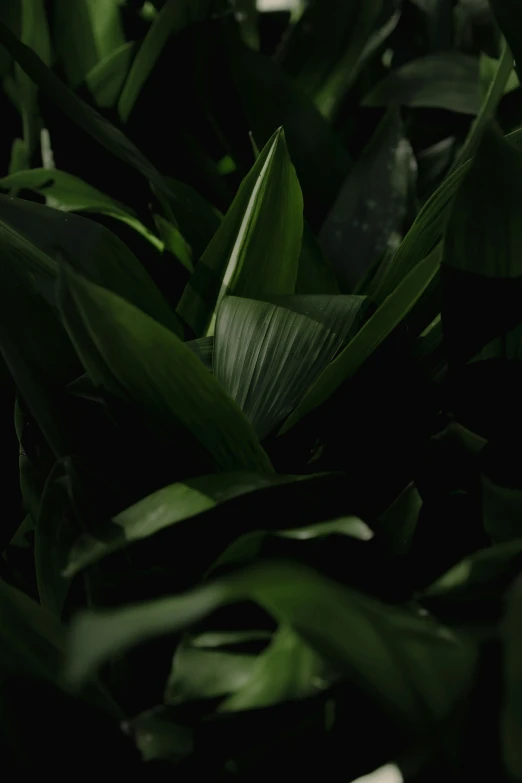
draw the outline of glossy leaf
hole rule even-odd
[[[179,334],[182,326],[153,281],[137,259],[124,243],[104,226],[79,216],[23,200],[0,196],[0,246],[6,253],[9,249],[24,259],[24,266],[38,274],[39,291],[54,305],[55,301],[54,282],[58,273],[58,262],[64,260],[92,281],[118,293],[163,324]]]
[[[398,112],[392,110],[382,122],[374,136],[348,176],[320,231],[319,241],[326,255],[331,262],[343,292],[351,293],[373,263],[402,232],[402,226],[406,213],[409,195],[410,176],[414,161],[412,149],[404,134],[402,123]]]
[[[214,333],[216,312],[226,294],[260,297],[267,295],[290,294],[295,291],[303,226],[303,205],[301,192],[294,168],[288,155],[283,130],[279,129],[267,144],[249,174],[243,182],[236,197],[208,247],[201,258],[180,300],[178,312],[197,334],[210,336]]]
[[[116,105],[126,80],[137,49],[136,42],[128,41],[112,51],[95,65],[85,76],[85,83],[96,105],[101,108],[111,108]]]
[[[161,10],[155,17],[136,55],[122,91],[118,104],[118,110],[123,123],[127,122],[138,97],[170,36],[178,33],[190,24],[204,20],[209,12],[209,0],[167,0]]]
[[[267,436],[299,403],[307,391],[358,327],[368,301],[363,297],[341,296],[297,296],[291,297],[277,297],[265,302],[235,297],[226,297],[219,308],[216,326],[213,368],[215,376],[244,412],[261,439]]]
[[[479,82],[479,65],[477,59],[454,52],[434,54],[408,63],[392,71],[389,75],[364,97],[363,106],[387,106],[391,104],[419,107],[439,108],[465,114],[477,115],[480,107]]]
[[[267,488],[305,480],[306,477],[276,475],[270,476],[254,473],[237,472],[197,477],[181,483],[172,484],[145,498],[121,513],[113,519],[115,525],[105,539],[97,539],[90,535],[84,535],[73,546],[69,555],[66,572],[68,576],[72,576],[80,570],[107,555],[124,547],[130,542],[146,538],[164,529],[216,507],[219,503],[224,503],[239,496],[260,491]]]
[[[71,174],[55,169],[33,168],[0,178],[0,189],[25,189],[35,191],[55,200],[55,206],[63,211],[88,212],[109,215],[129,225],[148,240],[154,246],[160,250],[163,246],[161,240],[139,221],[132,209],[120,203]]]
[[[474,649],[446,629],[442,629],[431,619],[384,605],[373,599],[330,581],[309,569],[289,564],[272,564],[254,568],[202,587],[187,594],[97,613],[85,613],[74,622],[70,639],[68,677],[71,682],[77,683],[111,657],[150,638],[182,630],[194,624],[222,605],[250,598],[259,603],[285,625],[290,627],[314,649],[323,655],[343,673],[358,682],[377,703],[402,723],[416,724],[444,717],[467,691],[474,668]]]
[[[78,0],[73,4],[65,0],[55,0],[53,7],[53,30],[57,51],[61,59],[67,80],[71,88],[75,89],[81,85],[90,71],[102,60],[124,44],[124,33],[120,17],[119,0]]]
[[[191,434],[212,457],[217,467],[223,471],[241,469],[271,472],[271,464],[246,418],[193,353],[173,333],[120,297],[87,281],[62,266],[58,298],[64,323],[85,368],[95,384],[113,394],[137,405],[145,415],[162,424],[166,431],[174,431],[180,426]]]
[[[304,416],[325,402],[345,380],[353,376],[370,355],[392,332],[409,312],[434,279],[439,267],[440,252],[436,249],[410,272],[363,326],[351,341],[320,375],[297,407],[285,422],[281,430],[281,434],[289,430]]]

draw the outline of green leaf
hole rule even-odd
[[[143,236],[154,246],[158,249],[164,248],[161,240],[139,221],[132,209],[120,203],[71,174],[55,169],[33,168],[0,178],[0,189],[28,189],[39,193],[55,200],[57,208],[67,211],[79,212],[83,211],[109,215],[127,224]]]
[[[62,574],[66,561],[67,553],[76,534],[75,528],[71,522],[72,502],[72,488],[68,460],[57,463],[49,475],[44,489],[35,527],[35,563],[38,591],[41,605],[55,616],[60,618],[69,588],[69,582]]]
[[[101,108],[112,108],[116,105],[124,85],[136,52],[137,46],[134,41],[128,41],[112,51],[95,65],[85,76],[85,83],[96,105]]]
[[[202,362],[206,366],[208,370],[212,371],[213,365],[214,341],[214,337],[203,337],[192,340],[185,343],[188,348],[194,352],[194,353]]]
[[[177,311],[198,335],[213,335],[217,309],[227,294],[261,298],[266,295],[291,294],[295,289],[303,226],[303,206],[301,190],[287,150],[283,130],[279,129],[267,144],[240,188],[237,195],[208,247],[201,258],[180,300]]]
[[[331,262],[343,292],[351,292],[376,260],[392,244],[397,245],[397,238],[401,236],[409,195],[410,173],[415,164],[411,147],[404,135],[404,130],[398,111],[392,110],[383,120],[369,144],[349,174],[320,231],[319,240],[322,248]]]
[[[422,499],[415,484],[411,483],[404,489],[386,511],[379,517],[376,527],[390,554],[395,555],[408,554],[417,525],[420,510],[422,506]]]
[[[194,752],[195,739],[193,729],[174,720],[166,707],[162,707],[145,711],[124,724],[132,734],[133,739],[140,753],[143,762],[154,761],[167,761],[171,764],[175,765]]]
[[[473,673],[475,656],[473,648],[429,618],[392,607],[335,583],[308,569],[289,564],[270,564],[248,570],[182,595],[97,613],[84,613],[73,622],[68,655],[68,681],[78,683],[110,658],[148,639],[182,630],[196,623],[222,605],[247,599],[255,600],[281,623],[291,628],[307,643],[348,677],[362,686],[371,698],[399,722],[411,725],[432,725],[432,720],[444,718],[466,693]]]
[[[72,92],[58,77],[54,75],[39,56],[19,40],[4,23],[0,21],[0,38],[3,44],[27,75],[47,98],[58,106],[69,118],[108,150],[140,173],[148,180],[154,183],[160,190],[168,192],[168,188],[157,169],[153,165],[122,132]]]
[[[44,0],[21,0],[21,41],[37,54],[46,65],[50,65],[51,57],[51,46]],[[17,63],[15,70],[19,90],[18,97],[22,117],[23,131],[23,138],[29,158],[37,150],[41,123],[39,116],[36,87],[28,76]]]
[[[69,86],[74,90],[83,83],[87,75],[98,63],[125,43],[124,32],[119,10],[120,0],[77,0],[73,4],[66,0],[56,0],[53,4],[53,29],[57,52],[61,60]]]
[[[225,44],[230,63],[231,75],[246,115],[249,127],[259,147],[266,143],[279,126],[284,128],[291,158],[295,166],[304,197],[308,218],[313,228],[317,229],[335,198],[348,172],[351,163],[349,154],[326,120],[319,112],[308,95],[300,90],[297,84],[273,61],[238,42],[236,35],[230,35]]]
[[[104,226],[82,217],[23,200],[0,196],[0,247],[3,252],[15,252],[19,258],[23,258],[23,266],[38,276],[40,292],[54,305],[55,301],[54,282],[58,273],[58,261],[65,259],[75,269],[92,281],[122,295],[129,301],[175,332],[181,333],[181,324],[153,281],[137,259],[122,241]]]
[[[484,528],[495,543],[503,543],[522,538],[522,488],[501,486],[483,473],[481,479],[482,512]]]
[[[434,280],[439,268],[440,253],[438,248],[412,270],[397,287],[384,301],[346,347],[329,365],[316,380],[300,403],[283,425],[280,434],[290,430],[304,416],[325,402],[343,382],[352,377],[373,352],[398,325],[411,310],[422,294]]]
[[[254,664],[243,684],[233,689],[232,693],[219,707],[219,712],[227,712],[263,708],[282,702],[301,699],[317,695],[328,688],[335,678],[330,673],[322,658],[298,636],[292,628],[281,626],[276,633],[269,647],[255,659]]]
[[[387,106],[391,104],[419,107],[439,108],[465,114],[477,115],[480,108],[479,79],[479,65],[477,59],[455,52],[447,52],[430,55],[408,63],[394,70],[372,89],[363,99],[362,105],[370,107]]]
[[[485,98],[492,84],[497,76],[500,67],[501,59],[489,57],[485,52],[481,52],[480,57],[480,81],[483,98]],[[518,77],[512,63],[511,68],[503,88],[503,95],[507,94],[518,88],[520,85]]]
[[[208,16],[210,5],[209,0],[167,0],[163,7],[155,17],[150,28],[137,53],[121,94],[118,104],[118,109],[121,120],[127,122],[138,97],[146,81],[157,62],[169,38],[173,35],[177,34],[191,24],[203,20]]]
[[[203,476],[170,485],[145,498],[119,514],[112,520],[114,524],[101,538],[96,538],[91,535],[82,535],[71,548],[65,573],[69,577],[109,554],[125,547],[128,543],[146,538],[173,525],[196,516],[234,498],[266,489],[300,481],[307,480],[308,476],[264,475],[256,473],[239,472]]]
[[[413,267],[433,250],[441,239],[447,215],[447,210],[451,200],[472,164],[468,161],[447,178],[422,208],[412,226],[397,251],[384,277],[375,293],[375,298],[380,302],[395,289],[398,284]],[[507,135],[505,139],[519,148],[522,144],[522,128]]]
[[[237,691],[248,682],[256,665],[256,657],[251,654],[245,654],[234,650],[234,645],[227,641],[222,645],[199,647],[197,638],[185,637],[176,649],[169,678],[165,689],[164,700],[166,704],[173,705],[181,704],[188,701],[221,697]]]
[[[504,43],[502,53],[482,101],[481,107],[477,117],[472,124],[467,137],[452,166],[452,170],[457,168],[474,154],[480,142],[484,129],[490,121],[494,119],[498,104],[505,93],[507,83],[511,75],[514,75],[513,66],[513,58],[510,48]],[[481,79],[482,77],[482,60],[481,62]]]
[[[522,58],[522,8],[516,0],[490,0],[491,9],[497,22],[505,37],[514,56],[515,64],[519,77],[521,76]]]
[[[147,416],[156,421],[165,433],[176,431],[180,426],[192,435],[211,456],[219,470],[258,470],[271,473],[271,464],[244,415],[197,358],[173,333],[120,297],[87,281],[62,266],[59,284],[58,300],[64,323],[81,360],[94,383],[110,393],[133,403]]]
[[[194,270],[191,250],[178,228],[160,215],[153,214],[155,226],[162,241],[162,249],[166,250],[177,258],[191,274]]]
[[[503,703],[500,721],[501,733],[501,741],[504,764],[510,779],[514,781],[522,781],[522,754],[520,742],[522,727],[522,628],[521,624],[522,596],[522,581],[519,576],[514,584],[510,594],[501,631],[503,644]]]
[[[261,439],[265,438],[300,402],[307,391],[358,327],[368,302],[365,297],[343,296],[294,296],[288,297],[274,297],[264,302],[236,297],[226,297],[219,308],[217,317],[213,363],[214,375],[243,411]]]
[[[477,155],[473,161],[453,200],[444,235],[443,263],[454,269],[492,278],[516,278],[522,276],[522,232],[519,215],[522,204],[522,153],[492,127],[488,127],[483,136]]]
[[[305,220],[303,227],[303,235],[298,267],[298,274],[296,284],[296,294],[339,294],[340,290],[330,263],[324,255],[317,239]]]

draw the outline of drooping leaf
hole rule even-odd
[[[0,179],[0,189],[8,190],[12,188],[32,190],[55,200],[55,207],[67,211],[79,212],[83,211],[109,215],[129,225],[148,240],[157,248],[161,248],[162,243],[137,217],[132,209],[120,203],[71,174],[56,169],[32,168]]]
[[[303,226],[301,189],[287,151],[283,130],[279,129],[267,144],[248,176],[243,182],[236,197],[208,247],[201,258],[180,300],[177,311],[198,335],[212,335],[215,327],[216,312],[226,294],[260,297],[267,295],[290,294],[295,290]]]
[[[343,292],[351,292],[373,263],[386,249],[393,238],[401,235],[409,194],[410,172],[414,161],[412,149],[404,134],[401,120],[398,112],[392,110],[382,122],[368,146],[351,171],[321,229],[319,239],[324,252],[331,262]]]
[[[85,76],[85,83],[96,105],[101,108],[112,108],[116,105],[128,75],[137,47],[135,42],[128,41],[112,51],[95,65]]]
[[[307,391],[358,327],[368,301],[365,297],[342,296],[296,296],[290,297],[277,297],[264,301],[234,297],[226,297],[219,308],[217,316],[213,366],[215,376],[244,412],[261,439],[267,436],[299,403]]]
[[[431,55],[408,63],[394,70],[364,97],[362,105],[378,107],[393,104],[414,107],[424,107],[445,109],[459,113],[476,115],[480,108],[479,79],[479,64],[477,59],[455,52],[446,52]]]
[[[244,415],[197,358],[173,333],[120,297],[87,281],[63,266],[60,275],[58,301],[67,331],[88,373],[96,385],[121,398],[133,403],[165,429],[175,432],[180,426],[197,440],[221,470],[258,470],[271,473],[270,462]]]
[[[170,253],[180,260],[188,272],[192,273],[194,269],[192,262],[192,253],[188,244],[177,227],[160,215],[153,215],[155,225],[162,242],[162,249]]]
[[[381,604],[373,599],[330,581],[311,570],[291,564],[272,564],[250,569],[223,580],[209,584],[187,594],[97,613],[83,613],[73,624],[69,647],[68,679],[77,684],[111,657],[150,638],[182,630],[196,623],[220,606],[249,598],[259,603],[285,625],[290,627],[313,648],[338,668],[340,672],[361,684],[371,698],[402,723],[416,725],[447,716],[451,708],[467,693],[474,668],[474,652],[471,646],[429,618]]]
[[[40,291],[51,303],[55,304],[54,282],[58,272],[58,261],[64,260],[92,281],[118,293],[163,324],[177,333],[181,333],[181,324],[155,284],[138,260],[122,241],[105,227],[85,218],[23,200],[0,196],[0,246],[4,252],[15,252],[24,259],[24,265],[38,273]]]
[[[396,327],[408,313],[434,279],[439,269],[440,252],[437,248],[432,253],[413,269],[387,298],[342,351],[325,369],[308,391],[302,401],[288,418],[281,429],[281,434],[291,429],[305,415],[326,401],[344,381],[353,376],[371,354]]]
[[[0,19],[0,36],[2,43],[20,66],[46,97],[55,104],[68,116],[71,121],[77,124],[110,152],[128,164],[140,173],[149,181],[153,182],[159,189],[168,193],[168,188],[159,172],[123,133],[77,96],[49,69],[38,55],[19,40]]]
[[[119,0],[77,0],[73,3],[63,0],[56,0],[53,5],[53,29],[57,52],[61,60],[69,86],[74,89],[80,86],[93,68],[125,43],[124,34],[119,8],[120,4]]]
[[[209,12],[209,0],[167,0],[163,7],[155,17],[135,57],[118,102],[119,115],[123,122],[127,122],[138,97],[147,79],[159,58],[162,51],[170,36],[180,32],[189,25],[205,19]]]
[[[151,536],[164,529],[209,510],[236,497],[272,487],[303,480],[308,477],[275,475],[269,476],[256,473],[238,473],[202,476],[168,486],[145,498],[119,514],[113,521],[117,527],[112,529],[105,539],[97,539],[90,535],[83,535],[70,550],[66,572],[68,576],[72,576],[80,570],[107,555],[124,547],[130,542]]]

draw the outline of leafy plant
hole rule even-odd
[[[513,0],[485,3],[418,0],[307,0],[284,12],[244,0],[97,0],[33,2],[6,0],[0,10],[0,69],[2,109],[0,193],[0,379],[7,506],[0,535],[0,727],[3,754],[17,772],[70,776],[70,751],[89,775],[108,768],[143,779],[264,780],[276,768],[281,775],[379,780],[379,766],[406,780],[520,780],[520,571],[522,566],[521,393],[522,116],[520,110],[521,11]]]

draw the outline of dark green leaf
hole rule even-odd
[[[522,489],[502,486],[483,474],[481,478],[481,490],[483,523],[486,531],[495,543],[503,543],[522,538]]]
[[[119,11],[120,0],[76,0],[73,4],[67,0],[56,0],[53,4],[53,28],[57,51],[61,59],[68,83],[73,90],[79,87],[84,81],[87,75],[97,64],[124,44],[124,34]]]
[[[35,52],[46,65],[50,65],[51,55],[51,46],[44,0],[21,0],[21,41]],[[22,117],[23,135],[28,157],[34,153],[38,146],[41,122],[39,117],[36,86],[17,63],[15,70],[18,87],[18,101]]]
[[[522,6],[515,0],[490,0],[490,5],[497,22],[505,37],[514,56],[516,66],[519,77],[521,76],[522,60]]]
[[[114,395],[137,405],[143,413],[172,433],[180,426],[195,437],[221,470],[245,469],[272,472],[270,461],[258,441],[251,426],[239,409],[197,358],[173,333],[123,299],[62,267],[59,288],[59,306],[70,337],[87,371],[94,383]]]
[[[477,59],[455,52],[446,52],[431,55],[408,63],[392,71],[388,76],[366,95],[363,101],[363,106],[387,106],[391,104],[418,107],[438,108],[466,114],[476,115],[480,108],[479,77],[479,64]]]
[[[340,290],[330,263],[325,257],[317,239],[314,235],[306,221],[303,226],[303,235],[298,267],[298,275],[296,283],[296,294],[339,294]]]
[[[213,367],[215,376],[244,412],[261,439],[265,438],[300,402],[307,391],[358,327],[368,301],[364,297],[342,296],[296,296],[290,297],[275,297],[266,302],[227,296],[223,301],[217,315]]]
[[[130,40],[118,47],[97,63],[85,76],[85,82],[96,105],[101,108],[112,108],[116,105],[122,90],[136,52],[136,43]]]
[[[127,163],[163,191],[168,190],[159,172],[123,133],[78,97],[56,76],[48,69],[40,57],[16,37],[7,26],[0,21],[0,40],[16,61],[47,98],[53,102],[75,123],[113,154]]]
[[[439,267],[440,253],[437,248],[411,271],[376,311],[339,355],[329,365],[316,380],[298,406],[285,422],[281,430],[281,434],[289,430],[304,416],[327,400],[345,380],[353,376],[370,355],[397,326],[409,312],[436,276]]]
[[[123,296],[142,310],[172,330],[181,333],[181,324],[153,281],[137,259],[124,243],[104,226],[79,216],[23,200],[0,196],[0,246],[4,252],[15,252],[24,259],[24,265],[33,273],[38,272],[39,290],[54,304],[55,298],[53,287],[58,271],[58,261],[65,260],[89,279]]]
[[[409,194],[410,172],[415,164],[411,147],[405,136],[399,113],[393,110],[382,122],[368,146],[350,173],[321,229],[319,236],[321,246],[332,264],[338,281],[344,292],[351,292],[377,258],[392,244],[396,247],[406,213]]]
[[[236,197],[208,247],[201,258],[180,300],[178,312],[197,334],[210,336],[214,331],[217,308],[226,294],[259,297],[267,295],[290,294],[295,291],[303,226],[303,205],[301,192],[294,168],[288,154],[283,131],[279,129],[267,144],[251,171],[242,184]]]
[[[522,752],[520,742],[522,727],[522,630],[521,620],[522,614],[522,580],[519,576],[511,591],[502,628],[503,648],[503,705],[501,717],[501,737],[504,763],[510,779],[514,781],[522,781]]]
[[[195,354],[202,362],[206,366],[208,370],[212,371],[213,365],[214,341],[214,337],[205,337],[185,342],[187,347],[195,353]]]
[[[308,477],[274,475],[270,476],[253,473],[238,473],[202,476],[183,482],[170,485],[145,498],[118,515],[113,521],[117,527],[112,529],[105,539],[98,539],[88,535],[82,536],[75,544],[70,553],[66,570],[67,576],[72,576],[80,570],[103,557],[126,546],[130,542],[142,539],[153,535],[159,531],[211,509],[219,504],[240,496],[272,487],[304,480]]]
[[[195,740],[193,729],[175,721],[165,707],[149,710],[135,717],[125,725],[127,729],[132,735],[135,743],[141,754],[142,761],[146,762],[155,761],[167,761],[174,765],[193,753]]]
[[[191,24],[205,19],[209,12],[210,4],[208,0],[167,0],[160,12],[156,15],[148,32],[137,53],[121,94],[118,104],[119,113],[123,123],[127,122],[138,97],[170,36],[178,33]]]
[[[314,649],[324,656],[349,677],[358,682],[378,704],[402,723],[418,726],[446,716],[467,692],[474,667],[474,649],[429,618],[388,606],[329,580],[310,570],[291,564],[272,564],[251,569],[183,595],[97,613],[85,613],[74,621],[69,648],[68,679],[77,683],[111,657],[149,638],[182,630],[192,625],[222,605],[249,598],[258,602],[282,623],[290,627]]]
[[[57,208],[67,211],[79,212],[83,211],[109,215],[128,224],[143,236],[157,248],[162,248],[162,243],[148,228],[139,221],[132,209],[120,203],[71,174],[55,169],[33,168],[0,178],[0,189],[25,189],[32,190],[55,200]]]

